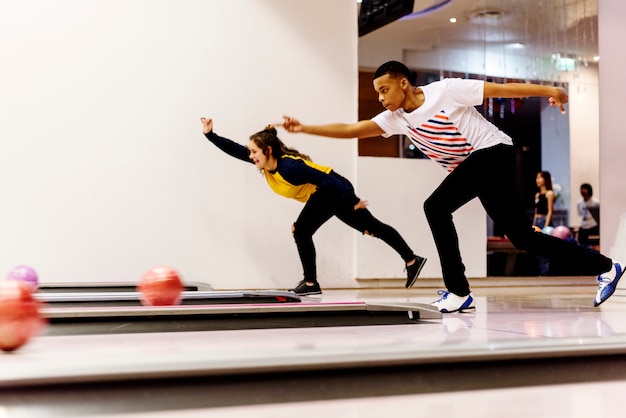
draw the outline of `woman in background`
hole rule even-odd
[[[552,220],[555,200],[556,196],[553,190],[551,175],[549,171],[540,171],[536,176],[536,183],[538,190],[535,196],[535,208],[533,220],[533,225],[550,236],[550,230],[553,226]],[[548,275],[550,267],[549,259],[541,256],[537,256],[539,273],[542,277]]]
[[[535,196],[535,208],[533,221],[533,225],[542,229],[547,226],[553,226],[552,222],[554,206],[556,200],[556,196],[553,190],[551,175],[549,171],[540,171],[536,177],[536,183],[538,190]]]

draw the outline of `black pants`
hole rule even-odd
[[[314,233],[327,221],[334,215],[344,223],[361,232],[381,239],[391,247],[407,262],[414,258],[414,253],[402,237],[394,228],[381,222],[373,216],[368,209],[362,209],[354,210],[354,205],[350,202],[338,199],[333,195],[323,190],[318,190],[310,196],[294,225],[293,234],[304,271],[304,279],[309,282],[317,282],[316,253],[313,238]],[[340,177],[344,181],[349,181],[333,172],[331,174]]]
[[[590,236],[599,236],[600,232],[599,226],[586,229],[580,228],[578,234],[578,241],[581,245],[588,246],[599,245],[599,240],[595,238],[591,240]]]
[[[440,258],[444,282],[449,291],[460,296],[469,295],[470,289],[461,258],[457,233],[453,221],[453,212],[477,196],[487,213],[505,234],[516,248],[527,251],[532,254],[563,262],[576,267],[581,275],[596,275],[609,270],[613,264],[609,258],[564,240],[541,233],[533,231],[531,223],[524,211],[516,190],[514,152],[512,146],[498,145],[487,149],[476,151],[447,176],[440,185],[424,203],[424,209]]]

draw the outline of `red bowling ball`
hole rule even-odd
[[[150,306],[161,306],[176,305],[180,303],[182,299],[183,284],[181,279],[176,270],[166,266],[158,266],[145,272],[140,281],[137,288],[141,295],[141,300],[142,304]]]
[[[8,280],[0,283],[0,349],[7,352],[16,350],[28,342],[31,338],[44,330],[47,322],[40,313],[40,308],[41,304],[33,297],[28,284],[15,280]]]

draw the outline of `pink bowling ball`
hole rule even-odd
[[[551,235],[558,238],[565,240],[569,239],[572,235],[570,230],[567,226],[561,225],[556,227],[555,227]]]

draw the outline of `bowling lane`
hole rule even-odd
[[[107,286],[87,286],[92,292],[63,292],[64,286],[49,286],[56,291],[38,292],[36,296],[44,305],[43,313],[50,323],[45,335],[69,335],[148,332],[174,332],[193,331],[307,327],[406,324],[411,324],[421,319],[441,319],[441,314],[427,304],[405,303],[368,303],[360,301],[339,301],[327,302],[318,297],[301,297],[291,292],[273,290],[259,291],[210,291],[196,289],[183,291],[181,305],[167,306],[143,306],[141,292],[131,291],[122,286],[116,288],[122,291],[112,291]]]
[[[42,309],[42,314],[50,321],[45,335],[71,335],[194,331],[281,328],[300,328],[346,326],[414,324],[422,320],[441,318],[441,314],[426,304],[409,303],[393,304],[387,303],[381,304],[361,302],[323,302],[318,300],[295,303],[251,303],[153,307],[140,306],[102,307],[97,305],[92,307],[65,307],[57,308],[49,306]]]
[[[141,291],[109,291],[101,290],[94,292],[72,292],[36,293],[35,298],[53,308],[70,307],[100,307],[109,306],[113,307],[128,306],[143,306]],[[282,291],[211,291],[189,290],[181,292],[181,299],[177,305],[201,305],[247,303],[269,303],[300,302],[301,298],[292,292]]]
[[[47,283],[40,283],[37,292],[41,294],[58,293],[75,293],[110,292],[132,292],[136,291],[137,283],[129,282],[49,282]],[[210,284],[198,282],[189,282],[184,284],[183,291],[209,291],[214,290]]]
[[[623,412],[623,403],[621,398],[625,386],[623,382],[602,382],[553,385],[544,385],[522,388],[504,388],[456,391],[453,395],[444,393],[324,400],[225,407],[138,413],[131,416],[135,418],[163,418],[167,417],[186,418],[247,418],[251,417],[270,418],[340,417],[377,418],[388,416],[394,417],[431,418],[439,411],[445,411],[446,418],[466,418],[470,417],[491,418],[568,418],[575,417],[612,418],[621,416]],[[128,418],[127,414],[121,415],[101,415],[92,418]],[[449,401],[454,395],[454,402]]]
[[[623,382],[626,375],[626,327],[623,320],[625,301],[618,293],[600,309],[589,307],[591,287],[578,288],[566,286],[552,288],[532,287],[509,289],[475,289],[478,310],[474,313],[445,315],[442,319],[403,325],[205,331],[195,332],[73,335],[37,337],[14,354],[0,355],[0,388],[3,410],[10,416],[71,416],[159,411],[170,416],[181,416],[192,409],[300,402],[308,404],[317,400],[379,398],[389,396],[439,393],[448,400],[461,391],[510,388],[583,382]],[[404,303],[430,301],[433,289],[411,291],[357,292],[352,299]],[[322,300],[332,302],[351,298],[346,292],[327,292]],[[319,416],[303,408],[301,416]],[[567,412],[578,412],[575,402]],[[461,412],[472,412],[461,404]]]
[[[0,381],[3,406],[10,412],[23,412],[25,416],[37,416],[34,411],[44,411],[51,416],[90,415],[96,413],[120,413],[166,411],[175,414],[180,410],[273,403],[372,397],[548,384],[589,380],[610,380],[623,379],[626,361],[622,354],[609,354],[615,337],[601,341],[574,339],[553,340],[539,339],[520,341],[520,335],[504,330],[473,327],[470,336],[457,324],[460,315],[438,322],[407,325],[196,332],[175,334],[158,333],[43,337],[35,339],[17,353],[0,359],[3,372]],[[578,356],[585,350],[592,349],[594,344],[605,344],[608,351],[600,356]],[[472,314],[460,318],[476,320]]]

